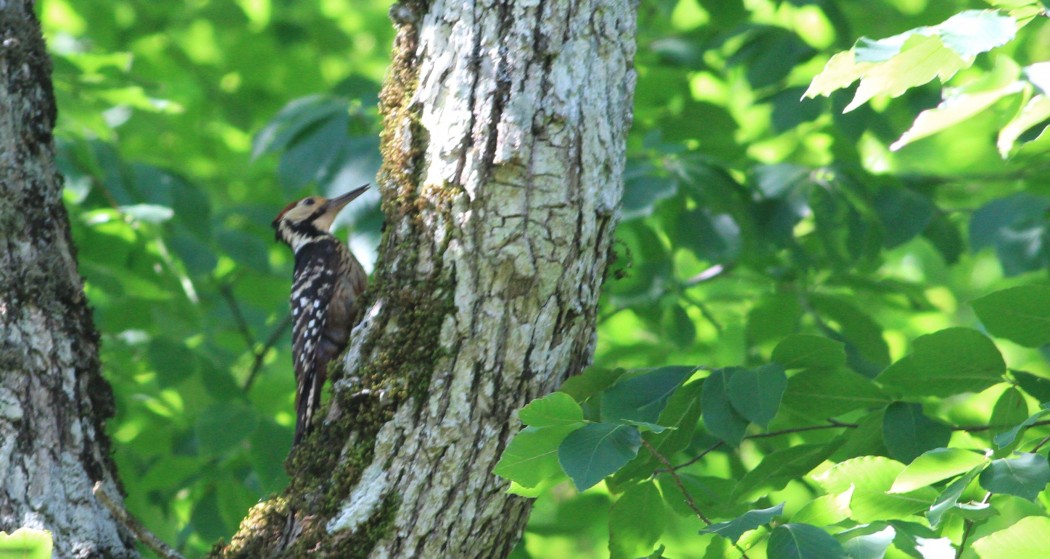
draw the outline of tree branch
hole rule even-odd
[[[101,482],[95,482],[92,491],[96,498],[125,529],[152,551],[164,559],[184,559],[184,557],[146,528],[124,508],[113,501],[103,488]]]

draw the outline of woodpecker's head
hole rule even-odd
[[[329,230],[335,218],[341,209],[368,189],[369,185],[365,185],[343,195],[330,199],[318,196],[311,196],[292,203],[285,207],[277,216],[272,223],[275,233],[276,240],[286,243],[295,251],[308,242],[315,239],[329,234]]]

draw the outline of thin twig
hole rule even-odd
[[[970,425],[966,426],[953,426],[952,431],[980,432],[989,430],[993,428],[1011,427],[1011,425]],[[1032,423],[1029,427],[1045,426],[1050,425],[1050,420],[1042,420]]]
[[[1032,449],[1032,451],[1030,452],[1034,453],[1038,452],[1041,448],[1049,442],[1050,442],[1050,436],[1048,436],[1044,438]]]
[[[663,465],[677,487],[682,494],[689,508],[708,526],[712,525],[711,521],[701,510],[685,487],[681,479],[674,470],[668,459],[658,452],[652,444],[643,438],[641,442],[646,449]],[[745,551],[739,543],[734,542],[734,545],[741,554],[741,559],[749,559]]]
[[[647,441],[643,438],[641,441],[643,446],[663,465],[671,476],[674,482],[685,498],[687,504],[706,525],[710,526],[712,523],[708,517],[702,512],[692,497],[686,489],[682,481],[668,460],[653,447],[651,443]]]
[[[184,559],[184,557],[146,528],[124,508],[113,501],[103,488],[101,482],[96,482],[92,489],[97,500],[107,509],[117,522],[147,547],[159,556],[165,559]]]
[[[256,341],[246,320],[240,309],[232,290],[231,284],[227,283],[221,283],[218,287],[220,293],[229,306],[235,322],[250,351],[254,350]]]
[[[787,434],[818,430],[837,428],[859,428],[858,424],[840,422],[830,419],[828,424],[820,425],[807,426],[763,433],[747,435],[743,439],[755,439],[775,437]],[[720,441],[686,462],[673,467],[674,470],[682,469],[697,462],[710,453],[724,445],[724,442]]]
[[[960,559],[963,553],[968,539],[975,525],[974,520],[966,520],[964,524],[964,530],[957,550],[956,551],[955,559]],[[987,492],[981,502],[981,504],[987,504],[992,496],[992,492]]]
[[[254,352],[254,360],[253,365],[245,382],[243,389],[243,393],[248,393],[262,368],[265,356],[270,349],[275,346],[291,323],[291,315],[286,315],[282,321],[277,326],[259,350]]]

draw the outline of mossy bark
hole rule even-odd
[[[55,167],[52,132],[57,114],[51,84],[51,66],[31,0],[0,1],[0,237],[0,531],[11,532],[22,526],[52,531],[56,557],[138,557],[133,544],[92,494],[93,483],[100,480],[110,495],[120,495],[102,422],[114,412],[110,389],[101,376],[98,355],[98,339],[77,270],[67,214],[62,204],[62,181]]]
[[[634,4],[628,0],[507,0],[443,2],[404,1],[390,10],[398,30],[392,65],[381,96],[383,166],[380,181],[386,225],[366,314],[352,336],[342,370],[333,371],[334,393],[324,424],[287,462],[294,482],[281,503],[248,519],[233,545],[216,551],[230,557],[291,556],[496,558],[506,556],[521,536],[530,501],[506,494],[507,484],[490,472],[518,426],[515,413],[525,403],[556,388],[565,377],[579,372],[592,358],[596,307],[618,212],[634,82]]]

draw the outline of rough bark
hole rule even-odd
[[[54,164],[52,133],[56,112],[51,83],[51,67],[31,1],[0,1],[0,249],[0,530],[10,532],[22,526],[49,530],[53,533],[55,554],[59,557],[137,557],[133,544],[121,534],[114,520],[92,495],[92,483],[100,480],[111,495],[120,495],[101,422],[113,413],[110,389],[100,375],[97,337],[76,266],[67,215],[62,204],[62,182]]]
[[[520,537],[530,501],[506,494],[507,484],[490,473],[517,427],[516,410],[588,364],[593,352],[596,307],[618,212],[634,82],[634,5],[628,0],[461,0],[400,3],[391,12],[398,29],[392,68],[382,94],[384,166],[380,183],[387,222],[372,294],[374,304],[354,332],[343,370],[335,372],[335,392],[325,426],[288,461],[294,484],[285,499],[270,501],[254,510],[225,554],[257,557],[263,548],[295,557],[307,552],[343,557],[417,557],[494,558],[507,556]]]

